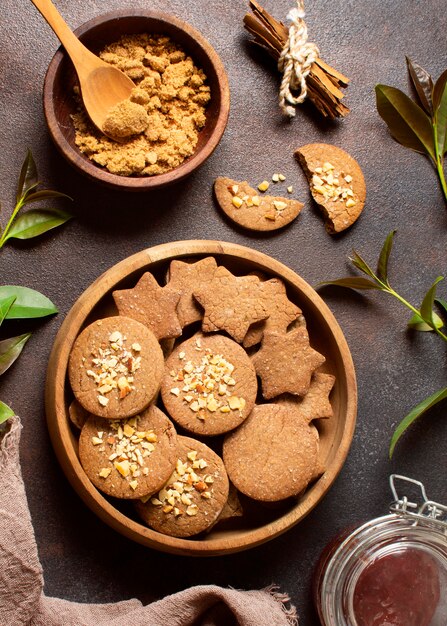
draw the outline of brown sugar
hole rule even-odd
[[[205,74],[179,46],[165,35],[140,34],[124,36],[117,42],[109,45],[99,54],[101,58],[126,73],[135,83],[136,87],[133,91],[129,102],[119,104],[109,117],[112,133],[105,127],[106,132],[120,138],[129,137],[125,140],[117,142],[104,135],[93,126],[81,104],[77,113],[72,116],[76,134],[75,141],[78,148],[94,162],[114,174],[125,176],[148,176],[160,174],[171,170],[179,165],[194,152],[200,131],[206,122],[205,109],[210,99],[210,89],[206,82]],[[141,126],[141,130],[131,131]]]
[[[124,100],[109,110],[105,121],[103,127],[105,133],[113,138],[127,138],[145,131],[148,127],[149,119],[145,107],[130,100]]]

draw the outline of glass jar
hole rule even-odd
[[[314,600],[322,626],[447,626],[447,507],[428,500],[422,483],[402,476],[392,475],[390,481],[395,500],[390,508],[390,514],[370,521],[337,537],[324,551],[314,576]],[[404,481],[407,489],[417,487],[423,503],[410,502],[407,496],[399,497],[395,488],[398,481]]]

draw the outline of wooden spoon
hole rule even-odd
[[[110,109],[122,101],[128,99],[135,85],[122,71],[103,61],[85,47],[73,33],[50,0],[31,0],[46,20],[64,47],[71,59],[76,70],[80,85],[81,94],[85,108],[93,124],[104,134],[103,126],[107,115]]]

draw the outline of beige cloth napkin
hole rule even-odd
[[[43,575],[39,560],[19,462],[19,448],[21,425],[19,418],[15,417],[10,420],[7,431],[0,444],[0,626],[191,626],[229,626],[234,623],[243,626],[297,626],[298,621],[295,608],[287,605],[289,598],[273,587],[263,591],[241,591],[213,586],[197,586],[170,596],[146,606],[136,599],[112,604],[84,604],[46,597],[43,593]]]

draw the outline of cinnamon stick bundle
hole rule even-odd
[[[308,97],[323,116],[333,119],[346,116],[350,110],[341,101],[345,94],[340,89],[348,87],[349,79],[326,63],[319,57],[312,65],[306,80]],[[244,18],[244,26],[254,38],[254,42],[266,49],[277,62],[288,39],[288,29],[284,24],[273,17],[254,0],[250,0],[249,4],[253,14],[247,13]]]

